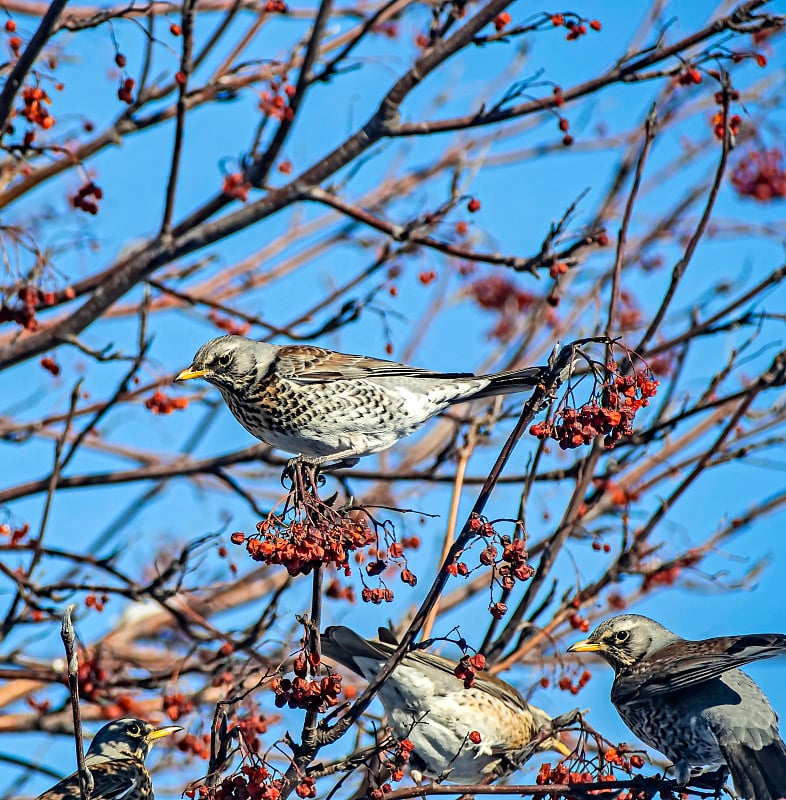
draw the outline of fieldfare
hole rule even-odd
[[[530,748],[530,743],[542,727],[549,726],[553,719],[544,711],[528,704],[514,687],[484,671],[476,671],[473,688],[466,688],[455,672],[458,662],[417,649],[406,655],[379,690],[378,696],[385,709],[388,722],[397,738],[410,740],[415,747],[409,758],[413,775],[418,781],[421,776],[474,785],[516,770],[536,750],[553,750],[567,756],[570,751],[554,734]],[[389,631],[380,628],[380,640],[366,640],[347,627],[328,627],[322,637],[323,655],[371,681],[397,647]]]
[[[532,367],[482,376],[465,373],[441,373],[369,357],[344,354],[313,346],[297,345],[279,346],[229,334],[205,343],[197,352],[190,367],[177,374],[178,382],[201,377],[217,387],[235,418],[256,438],[316,465],[332,462],[355,464],[359,457],[385,450],[401,438],[408,435],[451,404],[533,389],[548,372],[548,367]]]
[[[738,793],[749,800],[773,800],[786,797],[786,747],[779,734],[776,715],[760,687],[737,667],[755,661],[786,653],[786,634],[749,634],[696,641],[684,640],[648,617],[628,614],[606,619],[586,639],[567,648],[572,652],[597,652],[616,670],[610,698],[625,723],[637,737],[672,760],[678,785],[687,785],[692,769],[728,767]]]
[[[99,730],[92,741],[85,757],[85,766],[92,776],[94,786],[90,796],[91,800],[155,800],[150,775],[143,763],[156,740],[182,730],[179,726],[155,727],[139,719],[125,718],[108,723]],[[39,796],[38,800],[80,800],[79,773],[75,772]]]

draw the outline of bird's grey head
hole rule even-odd
[[[183,729],[178,726],[157,727],[139,719],[133,718],[123,718],[104,725],[93,738],[87,753],[86,759],[90,763],[108,760],[123,759],[131,759],[142,761],[146,758],[154,742],[159,739]]]
[[[596,652],[606,660],[615,670],[631,666],[681,638],[648,617],[632,614],[626,614],[610,618],[599,624],[587,638],[568,647],[569,652]]]
[[[202,345],[196,353],[190,366],[179,373],[175,380],[182,381],[197,378],[203,378],[220,389],[231,391],[245,387],[266,373],[278,349],[276,346],[235,335],[227,335],[212,340]]]

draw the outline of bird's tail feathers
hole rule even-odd
[[[471,399],[480,399],[499,395],[516,393],[536,387],[541,379],[548,373],[548,368],[536,366],[498,373],[488,376],[490,380],[487,386],[475,393]]]
[[[780,738],[759,749],[737,742],[729,742],[721,745],[723,754],[732,776],[737,793],[748,800],[780,800],[786,797],[786,747]]]
[[[359,657],[386,661],[394,648],[389,648],[389,653],[383,644],[367,640],[346,626],[329,626],[321,636],[321,646],[322,652],[325,656],[362,676],[365,674],[354,659]]]

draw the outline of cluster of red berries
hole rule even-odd
[[[137,717],[145,717],[146,711],[128,694],[122,693],[114,696],[111,702],[101,707],[101,712],[104,719],[116,719],[122,717],[132,716]]]
[[[296,795],[303,799],[316,797],[316,792],[315,779],[307,776],[302,778],[295,788]]]
[[[558,688],[562,691],[567,691],[576,696],[584,686],[588,683],[591,678],[591,673],[587,670],[583,670],[575,683],[569,675],[562,675],[557,683]]]
[[[199,736],[195,734],[188,733],[177,742],[176,746],[180,751],[206,760],[210,758],[210,734],[203,734]]]
[[[265,4],[265,11],[268,13],[287,13],[288,9],[286,3],[281,0],[268,0]]]
[[[539,301],[541,297],[519,288],[505,277],[497,273],[477,280],[466,289],[467,294],[475,300],[481,308],[498,313],[498,318],[494,326],[488,334],[490,338],[502,341],[507,341],[515,331],[521,312]]]
[[[355,592],[352,586],[344,585],[334,576],[325,587],[325,595],[331,599],[344,600],[354,604],[356,600]]]
[[[106,594],[97,595],[93,593],[89,593],[85,598],[84,602],[87,608],[92,608],[98,612],[102,612],[106,604],[109,600],[109,596]]]
[[[22,525],[13,529],[7,524],[0,524],[0,536],[7,537],[9,538],[9,544],[11,547],[15,547],[22,543],[25,538],[29,533],[30,529],[30,525],[27,522]]]
[[[117,93],[119,99],[129,105],[134,104],[133,90],[135,86],[135,81],[132,77],[127,77],[122,79]]]
[[[98,702],[101,698],[103,686],[107,679],[107,672],[96,657],[89,658],[81,658],[78,665],[78,674],[77,672],[80,696],[89,701]],[[67,679],[64,675],[63,682],[67,684]]]
[[[268,717],[257,713],[255,714],[249,714],[238,720],[236,727],[241,736],[244,746],[251,752],[258,753],[262,746],[260,736],[266,733],[271,723],[278,720],[279,716]]]
[[[685,568],[690,568],[701,562],[703,557],[701,553],[696,551],[690,551],[682,556],[659,567],[645,574],[643,580],[642,591],[648,590],[654,586],[672,586]]]
[[[198,794],[202,799],[211,796],[216,800],[279,800],[286,782],[281,778],[272,779],[269,771],[266,767],[247,764],[242,766],[238,773],[225,777],[220,784],[213,792],[204,785],[188,789],[184,794],[191,800]]]
[[[252,187],[243,174],[239,173],[231,173],[224,176],[222,187],[222,193],[228,197],[234,199],[244,202],[248,199],[249,192]]]
[[[641,769],[645,763],[643,758],[639,753],[634,753],[627,757],[629,750],[625,744],[621,743],[615,748],[610,748],[605,751],[603,755],[605,762],[619,768],[628,773],[632,773],[634,769]]]
[[[55,124],[55,120],[46,106],[51,104],[51,100],[44,90],[38,86],[32,87],[29,86],[22,89],[21,94],[24,105],[19,111],[20,115],[26,119],[31,123],[39,126],[46,131]],[[32,140],[26,144],[32,143]]]
[[[256,536],[246,536],[241,533],[234,533],[231,539],[234,544],[245,544],[251,559],[268,564],[283,565],[292,576],[309,573],[320,564],[331,564],[348,575],[352,573],[347,556],[354,550],[367,546],[376,541],[376,537],[365,521],[352,519],[335,514],[330,518],[315,519],[309,516],[290,521],[272,511],[267,518],[258,523]]]
[[[504,591],[511,590],[517,581],[525,581],[531,578],[535,571],[528,562],[528,555],[525,538],[514,539],[508,535],[499,535],[493,524],[483,517],[473,513],[468,523],[471,532],[484,539],[486,543],[479,556],[480,565],[492,567],[492,581],[498,582]],[[507,605],[502,602],[490,603],[489,612],[494,618],[501,619],[508,611]],[[500,547],[502,552],[500,557]]]
[[[454,670],[454,674],[458,679],[463,681],[465,690],[472,688],[475,684],[476,671],[485,669],[486,661],[483,655],[478,653],[472,656],[464,655],[457,664]]]
[[[559,764],[552,768],[551,764],[545,763],[541,767],[536,778],[536,784],[541,785],[564,784],[575,784],[601,782],[611,782],[617,780],[613,774],[601,772],[594,776],[588,771],[579,772],[577,771],[571,771],[567,765],[563,763]]]
[[[71,197],[71,203],[74,208],[81,210],[92,215],[97,215],[99,208],[98,203],[103,197],[103,190],[92,181],[88,181],[79,188],[76,194]]]
[[[216,311],[211,311],[208,315],[208,319],[217,327],[229,334],[235,335],[244,336],[250,331],[251,327],[250,323],[246,322],[238,322],[228,317],[221,316]]]
[[[480,307],[485,310],[502,311],[511,310],[517,312],[523,312],[538,300],[537,296],[516,286],[506,277],[499,273],[493,273],[471,283],[465,290],[466,294],[475,300]]]
[[[13,321],[28,330],[36,330],[38,323],[35,314],[36,308],[47,296],[51,295],[52,303],[54,302],[54,294],[42,292],[34,286],[26,285],[19,288],[17,295],[20,305],[14,308],[4,305],[0,308],[0,322]]]
[[[565,38],[569,41],[575,41],[587,33],[588,28],[584,23],[587,21],[580,18],[559,13],[551,15],[550,20],[554,27],[564,27],[569,31]],[[602,29],[602,25],[599,20],[593,19],[588,24],[590,29],[597,32]]]
[[[259,108],[265,116],[289,122],[294,118],[294,111],[288,103],[296,93],[296,87],[286,82],[286,76],[282,76],[281,80],[270,81],[270,90],[261,91],[260,95]]]
[[[158,389],[154,394],[145,400],[145,408],[151,411],[155,414],[162,414],[166,415],[170,414],[175,410],[184,410],[188,405],[188,399],[184,397],[170,397]]]
[[[394,599],[394,592],[390,589],[386,587],[368,587],[364,586],[361,592],[361,599],[365,602],[379,605],[384,602],[391,603]]]
[[[684,66],[677,74],[675,79],[677,84],[682,86],[697,85],[701,83],[703,79],[700,71],[696,67]]]
[[[162,698],[162,705],[163,709],[171,721],[176,722],[184,715],[190,713],[194,710],[195,706],[192,698],[186,696],[181,693],[175,693],[171,694],[164,694]]]
[[[723,107],[729,102],[739,102],[740,96],[738,90],[730,89],[725,93],[721,91],[716,92],[714,96],[714,100],[717,105]],[[718,111],[713,116],[711,120],[715,137],[719,140],[724,139],[724,121],[725,113],[722,111]],[[742,122],[742,118],[737,113],[728,118],[728,126],[732,139],[738,135]],[[717,76],[714,70],[710,70],[710,74]]]
[[[719,111],[713,115],[711,122],[715,137],[721,141],[724,137],[724,113]],[[742,121],[741,115],[735,114],[728,118],[728,126],[732,140],[738,135]]]
[[[290,708],[323,712],[338,704],[342,680],[341,676],[334,674],[318,679],[309,679],[302,677],[275,679],[271,682],[271,687],[275,694],[275,705],[279,708],[286,706]]]
[[[591,444],[597,436],[604,436],[605,449],[612,449],[623,437],[632,435],[632,422],[639,409],[648,405],[651,397],[655,395],[659,384],[649,372],[639,372],[634,375],[613,375],[602,387],[600,402],[590,402],[579,408],[566,407],[557,412],[562,421],[558,423],[548,420],[532,425],[529,433],[540,439],[552,438],[557,441],[563,450]],[[616,364],[610,362],[609,369],[613,374],[616,370]]]
[[[777,198],[786,197],[786,172],[784,168],[782,151],[775,149],[749,153],[747,158],[739,163],[732,173],[731,178],[732,185],[740,195],[750,197],[760,202],[767,202]]]
[[[391,782],[400,782],[404,776],[404,768],[410,760],[411,755],[414,750],[414,744],[408,739],[399,740],[391,752],[390,757],[385,760],[384,765],[385,769],[389,772]],[[368,792],[367,797],[371,800],[381,800],[392,791],[392,786],[390,782],[386,782],[380,786],[372,789]]]

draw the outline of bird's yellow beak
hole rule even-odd
[[[166,726],[154,730],[148,734],[146,738],[149,743],[151,743],[159,739],[166,737],[184,729],[179,726]]]
[[[587,640],[582,640],[571,645],[567,648],[567,652],[596,652],[602,649],[602,645],[598,643]]]
[[[176,377],[174,381],[183,381],[202,377],[206,374],[206,370],[193,369],[192,367],[189,367],[180,372]]]
[[[547,739],[540,745],[543,750],[548,750],[559,753],[563,756],[568,756],[572,754],[573,750],[570,748],[563,742],[558,737],[554,736]]]

